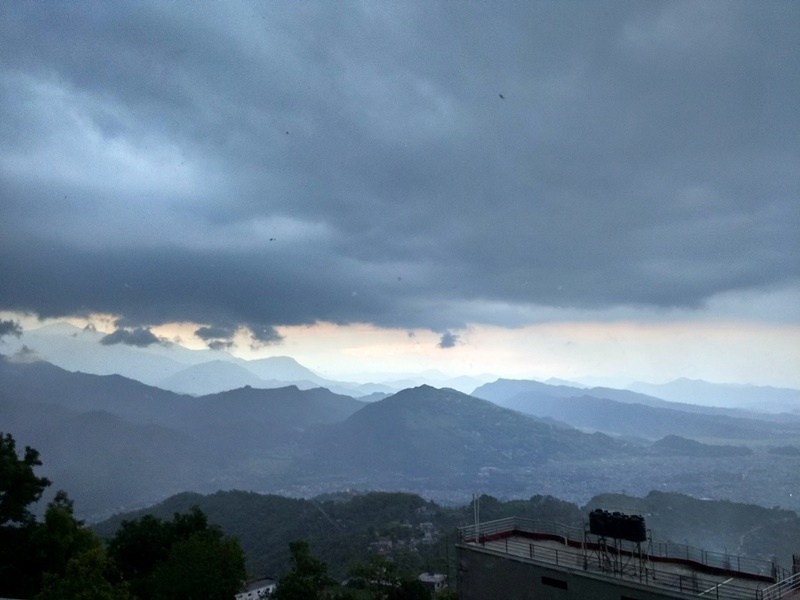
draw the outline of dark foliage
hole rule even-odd
[[[220,528],[210,525],[205,515],[196,508],[185,514],[175,514],[171,522],[164,522],[154,517],[124,523],[113,540],[108,555],[99,537],[74,516],[73,503],[64,491],[59,491],[48,505],[42,522],[37,521],[31,511],[31,505],[40,498],[49,481],[35,475],[33,468],[41,464],[37,451],[27,447],[22,458],[17,456],[13,436],[0,434],[0,503],[3,513],[0,523],[0,596],[44,600],[128,600],[134,590],[140,599],[163,600],[178,598],[194,598],[208,600],[230,600],[245,580],[244,555],[236,540],[223,534]]]
[[[17,456],[16,443],[13,437],[9,434],[0,434],[0,527],[9,526],[22,526],[29,525],[34,522],[34,515],[29,511],[30,506],[39,500],[45,488],[51,484],[47,478],[35,476],[33,468],[41,465],[38,451],[30,447],[26,447],[22,458]]]
[[[141,598],[164,599],[183,597],[202,598],[210,600],[227,600],[238,592],[246,578],[243,552],[235,539],[224,535],[220,528],[209,524],[205,514],[196,506],[186,514],[174,513],[172,521],[165,521],[148,514],[138,520],[124,521],[109,545],[109,555],[129,583],[134,594]]]
[[[337,583],[328,573],[328,568],[326,564],[312,555],[307,541],[300,540],[289,543],[292,567],[290,571],[279,580],[276,590],[271,597],[275,600],[321,600],[330,596],[325,591]]]

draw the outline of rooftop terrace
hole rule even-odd
[[[459,528],[459,544],[482,551],[511,556],[517,559],[552,565],[571,571],[583,571],[596,576],[619,579],[656,588],[676,597],[734,600],[776,600],[796,597],[800,588],[800,577],[791,575],[772,562],[746,557],[708,551],[686,545],[651,541],[649,534],[647,540],[639,543],[594,535],[587,530],[554,523],[515,518],[508,518]]]

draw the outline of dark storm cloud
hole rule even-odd
[[[10,362],[28,364],[43,361],[44,357],[37,352],[26,345],[23,345],[20,349],[13,353],[9,358]]]
[[[204,340],[225,339],[232,338],[236,331],[236,327],[213,326],[215,327],[200,327],[194,332],[196,336]]]
[[[16,321],[10,320],[0,320],[0,338],[6,336],[11,335],[18,338],[22,335],[22,328],[20,324]]]
[[[166,342],[152,333],[148,328],[140,328],[128,329],[118,328],[113,332],[104,336],[100,341],[101,344],[106,345],[124,344],[139,347],[146,347],[155,344],[165,344]]]
[[[105,312],[130,328],[174,321],[203,323],[207,342],[231,339],[219,334],[247,326],[257,344],[278,342],[275,326],[325,321],[448,331],[469,321],[506,324],[496,305],[594,309],[614,307],[701,307],[717,294],[794,285],[800,277],[800,180],[799,59],[795,50],[800,8],[793,3],[447,3],[193,4],[175,3],[6,3],[0,11],[0,308],[52,316]]]
[[[458,343],[459,337],[458,335],[448,331],[442,334],[438,343],[438,347],[443,349],[452,348]]]
[[[232,341],[216,340],[212,340],[207,343],[208,347],[212,350],[218,351],[222,351],[227,350],[233,347],[234,343]]]
[[[200,327],[194,332],[196,336],[205,341],[210,349],[218,351],[223,350],[227,350],[233,347],[234,343],[232,339],[236,332],[237,327],[231,326],[212,326],[210,327]]]
[[[250,325],[250,330],[252,338],[257,345],[264,345],[278,343],[283,339],[274,327],[268,326],[254,326]]]

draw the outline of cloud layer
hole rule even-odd
[[[798,99],[800,6],[789,2],[432,4],[88,3],[6,3],[0,16],[0,308],[53,316],[105,313],[119,316],[119,342],[142,343],[148,326],[172,322],[198,323],[200,337],[220,348],[240,326],[251,330],[255,344],[281,341],[276,327],[323,321],[442,331],[441,347],[456,344],[455,330],[469,323],[520,324],[497,306],[600,310],[615,308],[701,308],[716,296],[796,287],[800,278],[800,103]]]

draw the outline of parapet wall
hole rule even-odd
[[[460,600],[486,600],[492,598],[508,600],[547,600],[551,599],[602,600],[672,600],[687,597],[632,582],[610,580],[583,572],[574,572],[564,569],[551,568],[513,557],[497,555],[466,544],[457,544],[458,564],[458,587]]]

